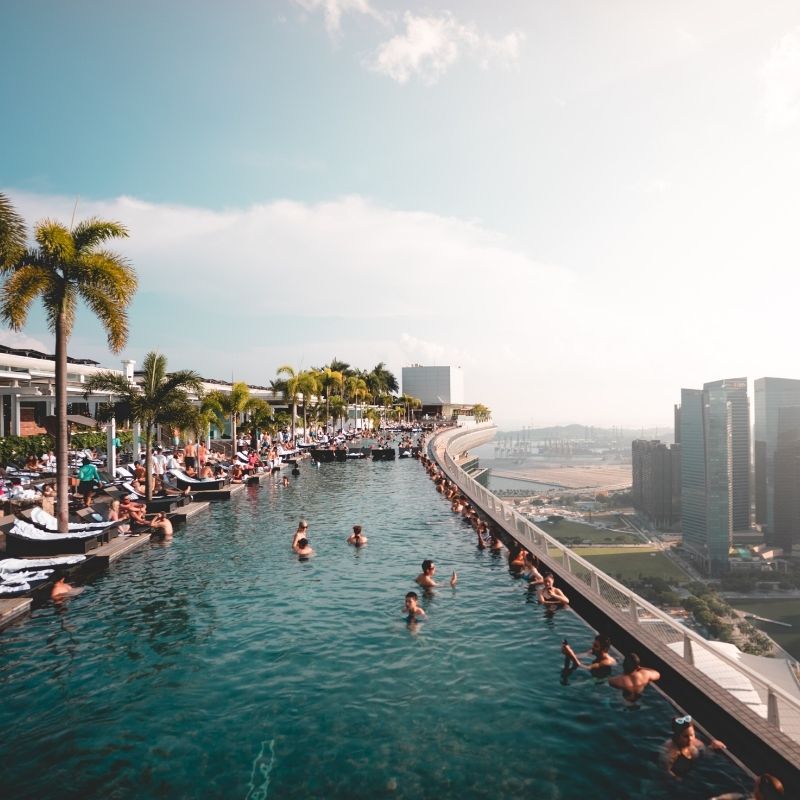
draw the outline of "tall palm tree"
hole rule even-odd
[[[284,378],[286,399],[290,401],[292,406],[292,420],[291,424],[292,438],[293,443],[295,439],[295,433],[297,413],[297,400],[300,392],[298,379],[300,374],[290,365],[283,365],[278,367],[276,373],[279,378]]]
[[[304,439],[307,435],[307,425],[308,421],[307,410],[310,399],[319,393],[319,385],[314,371],[306,370],[298,374],[297,381],[297,388],[302,397],[303,425],[303,431]]]
[[[248,427],[251,437],[251,445],[254,449],[258,447],[258,434],[259,430],[268,430],[274,422],[274,412],[272,407],[267,401],[260,398],[251,398],[247,408],[248,420]]]
[[[196,410],[189,397],[189,392],[201,396],[203,383],[201,376],[196,372],[184,370],[168,374],[166,356],[151,351],[144,357],[142,383],[132,385],[122,374],[109,372],[100,372],[91,377],[86,386],[86,397],[94,392],[111,393],[123,399],[130,406],[132,419],[141,425],[145,437],[146,465],[146,497],[148,501],[152,499],[152,443],[153,433],[156,425],[184,428],[191,425],[196,417]]]
[[[237,428],[240,416],[257,407],[259,402],[266,402],[251,397],[248,385],[243,382],[234,382],[230,392],[216,391],[208,394],[222,410],[224,415],[230,417],[232,442],[235,450],[237,435]]]
[[[330,411],[333,416],[334,421],[337,422],[341,420],[347,414],[347,404],[343,397],[333,397],[330,402]],[[334,424],[334,432],[336,429],[336,424]]]
[[[349,398],[353,398],[355,402],[355,423],[357,429],[358,423],[359,399],[364,398],[368,395],[368,388],[365,379],[359,375],[352,375],[346,379],[345,384],[347,388],[347,393]]]
[[[394,393],[399,391],[399,386],[395,375],[387,369],[384,362],[379,362],[370,372],[366,374],[365,379],[372,395],[379,395],[387,393]]]
[[[103,247],[108,240],[127,237],[127,229],[119,223],[92,218],[81,222],[71,229],[51,220],[40,221],[34,228],[35,247],[18,248],[20,229],[4,197],[0,212],[4,218],[0,258],[0,271],[6,278],[0,299],[0,317],[12,330],[20,330],[25,324],[31,304],[38,298],[42,300],[49,328],[55,337],[56,360],[55,367],[57,429],[56,441],[57,473],[58,529],[64,533],[68,526],[68,475],[69,463],[67,409],[67,349],[79,300],[83,300],[99,319],[107,335],[108,346],[114,354],[124,348],[128,333],[127,309],[137,288],[136,273],[122,256]]]
[[[330,404],[331,396],[338,387],[341,394],[344,381],[344,377],[342,373],[332,369],[328,366],[321,369],[316,371],[318,383],[325,395],[326,405],[326,415],[325,424],[327,425],[330,418]]]

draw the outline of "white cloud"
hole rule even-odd
[[[772,50],[762,69],[763,89],[763,104],[766,121],[769,127],[779,129],[791,127],[800,119],[800,26],[781,38]]]
[[[341,31],[341,19],[346,14],[357,14],[369,16],[381,20],[380,14],[373,8],[368,0],[294,0],[292,1],[309,13],[323,13],[326,28],[330,37],[337,37]]]
[[[29,336],[22,332],[17,332],[9,330],[0,330],[0,344],[11,348],[26,349],[31,349],[46,353],[52,353],[54,346],[52,340],[48,345],[36,338]]]
[[[497,39],[480,33],[473,23],[462,24],[449,11],[437,16],[416,16],[407,11],[405,15],[405,31],[380,45],[369,64],[371,69],[400,83],[405,83],[413,76],[418,76],[423,83],[433,84],[464,55],[475,59],[485,70],[493,61],[509,66],[518,60],[524,34],[516,31]]]

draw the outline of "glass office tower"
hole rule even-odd
[[[754,451],[756,522],[763,525],[767,543],[776,544],[775,536],[775,486],[776,482],[775,463],[775,452],[779,442],[779,426],[781,410],[800,406],[800,380],[764,377],[754,382],[755,417],[754,434]],[[784,428],[783,435],[796,439],[792,421],[797,417],[786,416],[783,424]]]
[[[684,546],[691,552],[707,574],[717,576],[726,572],[733,530],[746,530],[750,526],[749,447],[749,407],[746,377],[706,383],[702,390],[682,389],[680,419],[681,463],[681,503]]]

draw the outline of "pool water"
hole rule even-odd
[[[641,710],[628,711],[614,691],[580,673],[561,686],[561,639],[588,650],[593,634],[570,610],[547,617],[507,569],[505,558],[476,550],[474,534],[449,509],[416,460],[364,461],[304,468],[288,487],[254,487],[193,520],[168,546],[150,545],[122,560],[61,607],[47,606],[0,635],[0,724],[3,746],[3,786],[17,798],[363,798],[627,798],[704,797],[746,785],[746,779],[724,756],[709,757],[677,791],[664,780],[655,761],[672,713],[667,702],[649,689]],[[422,601],[429,620],[409,629],[400,610],[424,557],[435,559],[443,587]],[[303,564],[290,551],[291,536],[301,515],[310,521],[309,538],[318,555]],[[354,523],[362,523],[370,544],[358,551],[344,543]],[[445,585],[453,567],[460,573],[456,590]]]

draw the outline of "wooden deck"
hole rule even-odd
[[[32,603],[32,599],[27,597],[0,599],[0,628],[4,628],[13,621],[29,612]]]
[[[90,555],[96,565],[101,566],[107,565],[124,555],[148,543],[150,539],[150,533],[146,532],[136,536],[121,536],[91,551]]]
[[[172,521],[181,524],[185,523],[189,519],[202,512],[210,509],[210,503],[206,501],[195,501],[177,509],[169,516]]]

